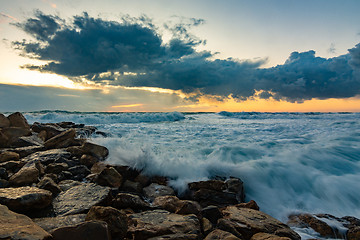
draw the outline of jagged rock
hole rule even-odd
[[[127,218],[126,214],[125,214],[120,211],[116,209],[111,207],[93,206],[88,213],[86,217],[86,221],[95,220],[103,221],[107,223],[110,232],[112,237],[115,238],[123,239],[126,235],[127,229]]]
[[[91,169],[91,173],[98,174],[106,168],[109,166],[103,162],[98,162],[94,164]],[[120,174],[123,176],[121,173]]]
[[[20,155],[18,153],[9,151],[5,151],[0,154],[0,163],[10,161],[18,161],[20,157]]]
[[[66,151],[70,153],[71,153],[71,155],[76,157],[80,157],[84,154],[83,150],[81,146],[70,146],[66,148]]]
[[[4,180],[8,179],[8,174],[6,168],[0,167],[0,179],[6,179]]]
[[[66,171],[62,171],[58,176],[58,181],[68,180],[73,178],[73,176],[71,172]],[[83,179],[78,179],[81,180]]]
[[[139,174],[138,175],[134,180],[134,181],[139,183],[143,186],[142,187],[148,186],[150,183],[150,177],[147,176],[141,173]]]
[[[111,240],[111,237],[106,223],[102,221],[90,221],[88,222],[80,223],[80,224],[73,226],[62,227],[54,230],[52,234],[54,240],[65,240],[63,239],[70,240]]]
[[[79,165],[72,167],[67,170],[69,172],[73,175],[73,179],[75,180],[79,180],[80,181],[84,179],[87,175],[91,173],[89,169],[84,165]]]
[[[46,165],[53,163],[58,160],[62,158],[66,158],[64,159],[70,158],[71,154],[63,149],[51,149],[53,150],[41,151],[37,152],[30,155],[24,158],[24,161],[28,161],[37,159],[38,160],[43,164]]]
[[[54,196],[61,192],[61,190],[59,186],[54,182],[54,180],[49,177],[43,177],[39,182],[37,185],[38,188],[44,189],[50,191],[53,195]]]
[[[32,126],[32,130],[37,133],[46,132],[46,140],[56,136],[57,135],[67,130],[55,124],[43,124],[35,122]]]
[[[360,238],[360,226],[355,227],[353,228],[352,229],[351,227],[347,233],[347,240],[359,240]]]
[[[157,183],[153,183],[143,189],[144,195],[147,198],[153,201],[156,197],[162,196],[175,195],[175,194],[174,190],[170,187],[162,185],[156,184]]]
[[[19,112],[15,112],[7,117],[8,118],[10,122],[10,126],[13,127],[17,127],[21,128],[30,129],[30,127],[25,117]]]
[[[190,190],[194,190],[196,191],[202,189],[208,189],[217,191],[221,191],[226,189],[226,185],[224,181],[218,180],[210,180],[206,181],[192,182],[188,184]]]
[[[60,182],[58,183],[60,184],[58,184],[61,190],[65,192],[66,191],[73,187],[78,186],[84,184],[82,183],[74,180],[68,179],[69,180],[64,180]]]
[[[166,210],[170,212],[175,213],[183,204],[182,200],[175,196],[159,196],[158,198],[157,196],[153,202],[153,206],[156,207]]]
[[[161,185],[167,186],[168,184],[169,179],[167,177],[163,176],[153,176],[150,178],[150,182],[153,183],[155,183]]]
[[[23,162],[17,161],[6,161],[8,162],[0,163],[0,167],[5,168],[5,169],[13,171],[13,170],[21,168],[24,164]]]
[[[123,180],[123,178],[120,173],[119,173],[113,167],[110,167],[103,169],[99,174],[97,179],[97,183],[104,186],[107,186],[119,188],[122,184]],[[89,172],[90,174],[90,171]]]
[[[232,177],[231,178],[225,181],[227,191],[235,193],[238,201],[240,202],[244,202],[245,200],[245,193],[244,189],[243,182],[241,179]]]
[[[36,224],[27,216],[10,211],[6,206],[0,204],[0,239],[13,240],[48,240],[52,239],[51,235]]]
[[[219,229],[215,229],[215,230],[208,234],[204,240],[241,240],[244,238],[239,238],[230,233]]]
[[[137,182],[129,181],[131,180],[126,180],[123,184],[121,188],[122,191],[129,192],[138,193],[142,193],[142,188],[143,190],[141,183]]]
[[[180,202],[182,202],[181,206],[177,209],[175,213],[178,214],[185,215],[190,214],[194,214],[198,216],[200,214],[201,210],[201,206],[197,202],[189,200],[183,200]]]
[[[43,229],[48,232],[52,232],[54,230],[58,228],[76,225],[85,222],[85,220],[86,214],[75,214],[77,215],[62,216],[58,217],[54,217],[36,218],[32,220]]]
[[[64,216],[74,214],[82,213],[90,209],[93,205],[98,205],[104,202],[109,198],[110,188],[106,187],[99,186],[93,183],[84,183],[73,187],[64,192],[61,192],[53,201],[53,205],[54,211],[57,216]]]
[[[19,187],[17,188],[4,188],[0,189],[0,203],[9,207],[9,209],[16,211],[25,211],[35,209],[41,209],[46,207],[50,204],[52,199],[52,195],[49,191],[41,189],[34,187]]]
[[[129,224],[128,233],[134,236],[135,239],[147,239],[153,237],[166,235],[171,234],[194,234],[199,236],[201,234],[199,220],[195,215],[182,215],[174,214],[164,210],[153,210],[129,215]]]
[[[42,166],[39,160],[36,160],[26,163],[20,170],[10,177],[9,182],[11,185],[15,186],[19,186],[30,185],[30,184],[38,182],[38,179],[40,175],[40,171],[39,171],[42,167]]]
[[[201,223],[202,229],[205,235],[205,236],[209,234],[213,229],[213,224],[206,218],[201,218]]]
[[[13,149],[13,151],[19,154],[21,159],[35,153],[38,152],[46,150],[44,146],[30,146],[26,147],[22,147]]]
[[[223,218],[218,220],[218,228],[230,232],[236,236],[240,238],[250,239],[254,234],[261,232],[274,234],[281,237],[288,237],[294,240],[300,240],[300,236],[286,225],[282,223],[274,218],[262,212],[251,209],[245,208],[238,208],[235,206],[229,206],[222,210]]]
[[[23,136],[18,138],[12,142],[11,141],[10,146],[15,148],[20,147],[38,146],[43,147],[45,142],[36,135],[31,135],[29,136]]]
[[[276,235],[267,233],[257,233],[252,236],[250,240],[291,240],[290,238],[286,237],[280,237]]]
[[[26,128],[14,127],[10,127],[6,128],[3,128],[1,131],[2,134],[8,139],[7,142],[8,145],[12,143],[18,139],[20,137],[27,136],[31,135],[31,131],[30,130]]]
[[[85,154],[83,154],[80,159],[80,163],[83,165],[88,166],[86,167],[91,168],[98,160],[97,158],[91,155]]]
[[[139,197],[139,196],[133,194],[125,193],[119,193],[113,201],[112,206],[113,206],[118,209],[123,209],[130,208],[136,211],[150,209],[150,205]]]
[[[193,196],[193,200],[199,202],[202,207],[205,207],[211,205],[222,206],[233,205],[239,203],[239,202],[235,193],[219,191],[203,188],[201,188],[195,192]]]
[[[5,128],[10,127],[10,122],[8,118],[6,117],[1,113],[0,114],[0,128]]]
[[[45,147],[49,149],[54,148],[61,148],[70,146],[76,135],[76,131],[74,129],[70,129],[68,130],[63,132],[49,139],[45,142]]]
[[[211,205],[202,209],[201,212],[202,216],[210,220],[211,223],[216,224],[218,220],[218,219],[222,218],[222,214],[218,207],[216,206]]]
[[[67,170],[69,168],[68,164],[64,163],[51,163],[46,166],[45,171],[47,173],[51,173],[58,174],[63,171]]]
[[[45,177],[43,178],[47,177],[51,179],[56,183],[60,182],[58,180],[58,176],[56,174],[50,173],[46,173],[46,175],[45,173],[43,177]]]
[[[248,208],[256,210],[259,210],[260,209],[256,202],[253,200],[248,201],[250,202],[244,203],[240,203],[236,205],[239,208]]]
[[[64,164],[64,163],[68,165],[69,168],[79,165],[79,161],[75,158],[68,159],[66,158],[62,158],[55,160],[54,164],[55,163],[60,163]]]
[[[180,233],[176,234],[171,234],[159,236],[147,239],[150,240],[198,240],[199,238],[200,237],[196,234],[183,234]]]
[[[40,138],[44,143],[48,138],[47,137],[47,132],[44,130],[40,131],[37,135],[39,139]]]
[[[108,156],[109,152],[107,148],[106,147],[95,144],[89,142],[85,142],[82,148],[85,153],[89,153],[89,154],[94,156],[101,160],[105,159]]]

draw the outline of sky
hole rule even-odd
[[[106,0],[102,1],[68,0],[10,0],[0,0],[0,112],[52,110],[85,111],[182,111],[186,112],[209,111],[315,112],[360,112],[360,1],[356,0],[228,0],[224,1],[214,0],[181,1],[169,0]]]

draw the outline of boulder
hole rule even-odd
[[[63,132],[49,139],[45,142],[45,146],[47,149],[58,148],[62,148],[70,146],[76,135],[76,131],[74,129],[70,129],[68,130]]]
[[[38,179],[40,175],[40,171],[38,170],[42,168],[41,164],[38,160],[34,160],[25,164],[20,170],[10,177],[9,182],[11,185],[15,186],[19,186],[30,185],[30,184],[38,182]]]
[[[254,235],[253,235],[250,240],[291,240],[290,238],[286,237],[280,237],[276,235],[267,233],[258,233]]]
[[[0,188],[5,188],[9,187],[9,182],[8,181],[4,179],[0,179]]]
[[[64,163],[51,163],[47,165],[45,169],[45,173],[49,173],[58,174],[63,171],[67,170],[69,168],[68,164]]]
[[[244,238],[239,238],[230,233],[219,229],[216,229],[209,233],[204,240],[241,240]]]
[[[30,129],[30,127],[25,117],[19,112],[15,112],[7,117],[8,118],[10,122],[10,126],[13,127],[17,127],[26,129]]]
[[[51,235],[36,224],[27,216],[10,211],[6,206],[0,204],[0,239],[15,240],[21,239],[22,240],[48,240],[52,239]]]
[[[53,208],[56,216],[64,216],[74,214],[82,213],[88,211],[92,206],[101,204],[108,200],[110,193],[110,188],[97,185],[93,183],[84,183],[77,186],[72,187],[66,191],[59,194],[53,201]]]
[[[222,218],[222,214],[218,207],[213,205],[211,205],[202,209],[201,212],[202,216],[208,219],[211,223],[216,224],[218,220],[218,219]]]
[[[248,201],[250,202],[244,203],[240,203],[236,205],[239,208],[248,208],[256,210],[259,210],[260,209],[256,202],[253,200]]]
[[[80,181],[84,179],[87,175],[91,173],[89,169],[84,165],[78,165],[73,167],[72,167],[67,170],[69,172],[73,175],[73,179],[76,180]]]
[[[0,188],[0,204],[8,206],[10,210],[17,211],[24,211],[36,209],[42,209],[50,205],[52,199],[52,195],[49,191],[41,189],[34,187],[20,187],[16,188]]]
[[[63,239],[70,240],[111,240],[111,237],[106,223],[102,221],[91,221],[87,222],[81,223],[80,224],[73,226],[69,226],[63,227],[56,229],[52,232],[53,240],[65,240]]]
[[[86,217],[86,221],[97,220],[106,222],[107,224],[112,237],[115,238],[121,239],[125,238],[127,230],[127,218],[126,214],[125,214],[120,211],[116,209],[111,207],[93,206],[88,213]]]
[[[147,239],[153,237],[166,235],[171,234],[193,234],[198,236],[201,234],[199,220],[195,215],[182,215],[174,214],[164,210],[153,210],[129,215],[129,220],[128,233],[132,235],[136,239]]]
[[[129,192],[138,193],[142,193],[143,189],[143,188],[142,184],[138,182],[134,182],[129,180],[126,180],[123,184],[121,188],[122,191]]]
[[[20,158],[23,158],[28,156],[34,153],[46,150],[44,146],[29,146],[27,147],[23,147],[15,148],[12,150],[20,155]]]
[[[84,152],[89,154],[101,160],[103,160],[108,156],[109,152],[107,148],[103,146],[98,145],[93,143],[87,142],[85,142],[82,147],[82,148]]]
[[[175,194],[174,190],[170,187],[162,185],[156,184],[157,183],[152,183],[147,187],[143,188],[144,196],[152,201],[157,197],[162,196],[175,195]]]
[[[42,164],[47,165],[56,161],[63,158],[67,159],[71,157],[71,154],[63,149],[51,149],[53,150],[42,151],[36,152],[28,156],[23,159],[25,161],[35,160],[35,159],[39,160]]]
[[[199,202],[202,207],[205,207],[211,205],[221,206],[234,205],[238,203],[239,203],[237,196],[237,194],[230,192],[218,191],[210,189],[205,188],[201,188],[195,192],[193,196],[193,200]]]
[[[78,186],[84,184],[81,182],[69,179],[65,180],[64,180],[58,183],[59,186],[62,191],[66,191],[73,187]]]
[[[31,131],[29,129],[25,128],[14,127],[11,127],[7,128],[3,128],[1,131],[4,136],[8,139],[7,144],[8,142],[8,145],[14,142],[20,137],[27,136],[31,135]]]
[[[182,200],[175,196],[158,196],[160,197],[156,197],[152,205],[155,207],[163,209],[173,213],[175,213],[183,204]]]
[[[74,215],[56,217],[52,217],[36,218],[32,220],[43,229],[49,233],[58,228],[76,225],[85,222],[85,220],[86,214],[78,214]]]
[[[91,155],[85,154],[83,154],[80,159],[80,163],[83,165],[88,166],[86,167],[91,168],[98,160],[97,158]]]
[[[186,215],[189,214],[194,214],[198,216],[199,216],[201,211],[201,207],[200,204],[195,201],[187,200],[182,200],[182,202],[181,206],[177,209],[175,213],[178,214]]]
[[[226,185],[224,181],[218,180],[210,180],[206,181],[192,182],[188,184],[190,190],[194,190],[196,191],[202,189],[208,189],[217,191],[221,191],[226,189]]]
[[[180,233],[176,234],[171,234],[159,236],[147,239],[150,240],[198,240],[199,238],[200,237],[196,234],[185,234]]]
[[[345,239],[350,240],[359,240],[360,238],[360,226],[356,226],[358,227],[350,228],[349,231],[347,233],[347,238]]]
[[[20,155],[18,153],[9,151],[5,151],[5,152],[0,153],[0,163],[10,161],[18,161],[20,157]]]
[[[0,179],[6,179],[4,180],[8,179],[8,174],[6,168],[0,167]]]
[[[256,210],[245,208],[239,208],[235,206],[229,206],[222,210],[223,218],[218,220],[218,228],[231,233],[240,238],[250,239],[254,234],[261,232],[267,233],[274,234],[281,237],[288,237],[294,240],[301,240],[300,236],[286,225],[274,218],[262,212]]]
[[[205,236],[209,234],[213,229],[213,224],[206,218],[201,218],[201,224],[203,232]]]
[[[0,167],[3,168],[7,169],[8,170],[13,171],[17,169],[20,169],[24,164],[23,162],[17,161],[6,161],[8,162],[0,163]]]
[[[61,192],[61,191],[60,187],[56,184],[52,178],[48,177],[43,177],[39,182],[37,185],[38,188],[43,189],[50,191],[53,195],[54,196]]]
[[[9,140],[7,136],[0,131],[0,148],[4,148],[7,147],[8,140]]]
[[[123,179],[123,178],[120,173],[116,172],[118,171],[114,169],[116,168],[111,167],[107,167],[100,172],[97,179],[97,183],[104,186],[108,186],[118,188],[122,185]],[[89,172],[90,174],[90,171]]]
[[[10,122],[8,118],[6,117],[1,113],[0,114],[0,128],[5,128],[10,127]]]
[[[45,132],[46,134],[46,140],[56,136],[57,135],[67,130],[61,127],[56,124],[43,124],[35,122],[31,127],[33,131],[38,133]]]
[[[241,179],[232,177],[231,178],[225,181],[227,191],[235,193],[238,201],[240,202],[244,202],[245,200],[245,193],[244,189],[243,182]]]
[[[150,209],[150,204],[141,199],[138,195],[131,194],[127,193],[118,193],[116,197],[113,201],[112,206],[118,209],[123,209],[130,208],[134,210],[135,211],[145,210]]]
[[[23,136],[18,138],[10,143],[10,147],[15,147],[13,148],[21,147],[38,146],[43,147],[45,142],[36,135],[31,135],[29,136]]]
[[[91,173],[98,174],[106,168],[110,166],[108,165],[103,162],[98,162],[94,164],[91,169]],[[122,173],[121,175],[123,176]]]

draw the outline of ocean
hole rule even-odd
[[[261,210],[280,220],[286,222],[288,214],[301,212],[318,213],[326,213],[341,217],[348,215],[360,218],[360,113],[263,113],[253,112],[185,113],[174,112],[164,113],[94,113],[54,111],[24,113],[29,122],[54,122],[69,121],[95,126],[101,131],[108,133],[109,137],[93,136],[90,141],[109,147],[110,153],[108,163],[126,165],[140,169],[149,174],[165,175],[171,178],[170,184],[180,192],[185,190],[188,182],[204,180],[217,176],[232,176],[241,178],[244,182],[247,201],[252,199],[257,202]]]

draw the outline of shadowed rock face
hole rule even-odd
[[[34,187],[20,187],[18,188],[4,188],[0,189],[0,204],[8,206],[11,210],[18,211],[24,211],[34,209],[41,209],[46,207],[50,205],[52,198],[52,193],[46,190],[41,189]]]
[[[54,211],[57,216],[62,216],[74,214],[82,213],[90,209],[92,206],[97,205],[104,201],[108,198],[110,191],[110,187],[104,187],[97,185],[93,183],[85,183],[80,185],[73,187],[64,192],[62,192],[54,199],[53,204]]]
[[[11,239],[34,240],[51,240],[51,235],[45,231],[31,220],[30,218],[24,215],[18,214],[11,211],[4,205],[0,205],[0,239]]]
[[[54,217],[36,218],[32,220],[43,229],[48,232],[50,233],[54,230],[61,227],[71,226],[79,224],[86,221],[85,220],[86,214],[78,214],[74,215],[57,217]]]
[[[198,235],[201,233],[200,228],[200,224],[198,218],[194,215],[183,215],[173,214],[167,211],[163,210],[155,210],[151,211],[146,211],[141,213],[133,214],[129,215],[129,226],[128,233],[132,234],[136,239],[147,239],[153,237],[165,235],[170,234],[193,234]]]

